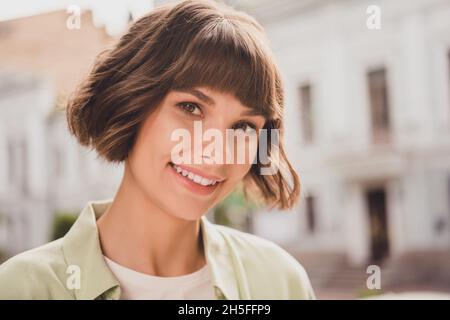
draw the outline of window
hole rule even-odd
[[[447,195],[448,201],[448,211],[449,215],[448,218],[450,222],[450,177],[448,177],[447,184],[447,193],[448,197]]]
[[[10,184],[12,184],[15,182],[17,174],[16,171],[16,158],[14,146],[12,140],[8,140],[7,146],[8,160],[8,179]]]
[[[390,137],[390,127],[389,106],[388,91],[386,70],[383,68],[369,71],[367,75],[369,93],[370,109],[371,115],[372,137],[373,142],[378,143],[388,142]]]
[[[301,128],[302,132],[303,142],[307,144],[312,142],[314,137],[313,136],[313,132],[314,130],[313,125],[312,102],[312,89],[310,84],[307,84],[300,86],[299,91],[300,108],[301,124]]]
[[[9,182],[12,186],[16,186],[24,195],[27,195],[29,191],[28,188],[28,158],[27,147],[26,143],[24,139],[16,139],[14,140],[10,139],[7,146],[8,150],[8,166]]]
[[[20,160],[19,160],[21,165],[20,182],[21,190],[24,195],[28,195],[29,193],[28,176],[29,178],[28,161],[28,148],[27,144],[25,140],[21,139],[19,142],[18,149]]]
[[[307,229],[309,233],[314,233],[316,229],[316,219],[315,214],[316,216],[315,207],[315,198],[312,196],[307,196],[305,200],[307,202],[305,203],[306,209],[306,213]]]
[[[449,85],[448,90],[449,88],[449,94],[450,92],[450,48],[447,53],[447,57],[448,73]],[[450,98],[449,100],[449,110],[450,108]]]

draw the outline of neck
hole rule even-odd
[[[136,184],[126,165],[124,175],[121,184],[111,205],[105,213],[99,218],[97,222],[102,250],[104,255],[110,259],[128,268],[147,274],[167,277],[178,276],[194,272],[204,266],[205,262],[202,237],[200,231],[200,220],[192,221],[184,220],[168,214],[155,205]]]

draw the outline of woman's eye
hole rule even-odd
[[[200,107],[195,103],[187,102],[182,102],[184,103],[180,103],[176,106],[178,106],[185,112],[191,115],[200,116],[202,115],[202,112]]]
[[[238,124],[234,127],[234,130],[241,130],[245,133],[252,133],[256,132],[256,127],[254,124],[247,122],[243,122]]]

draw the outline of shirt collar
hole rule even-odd
[[[107,209],[112,201],[108,200],[88,202],[75,223],[64,237],[62,246],[64,256],[68,265],[78,266],[81,274],[80,289],[73,289],[77,299],[90,300],[103,296],[109,299],[119,299],[121,294],[119,283],[104,261],[99,239],[96,221]],[[240,295],[236,274],[227,245],[223,236],[215,225],[202,216],[200,220],[200,225],[206,258],[210,271],[212,283],[218,299],[238,300]]]

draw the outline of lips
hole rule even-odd
[[[178,173],[196,183],[204,186],[215,185],[218,181],[214,179],[209,179],[201,175],[195,173],[190,170],[184,168],[177,165],[173,164],[173,167]]]
[[[198,170],[192,169],[182,166],[176,165],[172,163],[169,163],[171,172],[176,176],[177,180],[189,190],[197,194],[206,195],[211,194],[220,184],[224,179],[222,179],[199,173]]]

